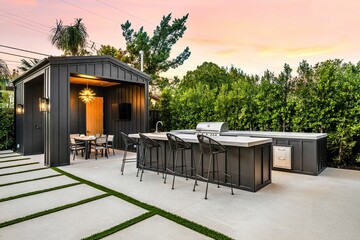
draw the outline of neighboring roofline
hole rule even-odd
[[[60,57],[52,56],[44,59],[29,70],[24,73],[14,80],[13,83],[14,85],[18,82],[35,72],[49,63],[50,65],[54,64],[60,64],[65,63],[69,64],[73,63],[75,64],[79,62],[85,63],[89,63],[102,61],[106,61],[113,64],[122,66],[127,70],[143,77],[148,81],[150,80],[150,76],[147,74],[116,59],[110,56],[106,55],[104,56],[78,56]]]

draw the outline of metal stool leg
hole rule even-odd
[[[122,162],[121,171],[122,175],[123,175],[125,164],[127,154],[127,150],[128,150],[126,147],[124,154],[123,153],[123,158]]]
[[[166,166],[165,171],[164,184],[166,184],[166,182],[168,171]],[[167,163],[168,163],[167,166],[171,165],[169,164],[170,162],[170,160],[172,152],[170,149],[169,154],[169,155]]]
[[[182,152],[183,154],[185,163],[184,164],[185,168],[185,172],[186,180],[188,180],[188,178],[187,171],[188,173],[187,167],[186,150],[183,150]]]
[[[231,171],[231,165],[230,161],[227,161],[227,152],[225,152],[225,160],[227,164],[228,162],[229,168],[229,174],[228,174],[230,177],[231,194],[232,195],[234,195],[233,188],[232,176]]]
[[[140,181],[142,181],[142,179],[144,171],[144,167],[146,159],[146,149],[145,147],[144,152],[143,159],[141,168],[141,172]]]
[[[210,174],[211,167],[213,156],[214,155],[210,155],[209,165],[207,175],[207,182],[206,186],[205,199],[207,199],[208,186]]]
[[[175,170],[177,166],[178,152],[179,151],[176,151],[175,156],[175,160],[173,168],[174,172],[173,170],[173,176],[172,189],[174,189],[175,175]]]
[[[138,168],[137,172],[136,177],[138,177],[138,174],[143,165],[144,151],[146,149],[142,149],[142,155],[141,153],[140,158],[138,164]]]
[[[219,173],[218,160],[216,155],[214,161],[215,162],[216,160],[216,164],[217,170],[216,169],[217,173],[217,176],[218,188],[220,188],[219,182],[220,184],[219,177]]]
[[[195,169],[195,180],[193,190],[194,192],[197,184],[197,177],[200,167],[201,163],[201,159],[203,155],[201,152],[199,159],[199,161],[197,169]]]

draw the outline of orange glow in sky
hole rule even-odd
[[[321,0],[212,0],[173,0],[169,1],[159,0],[145,1],[131,0],[1,0],[0,17],[0,27],[1,31],[0,44],[20,48],[52,55],[62,55],[61,51],[52,46],[50,40],[50,29],[55,26],[56,19],[62,19],[65,25],[73,23],[74,18],[82,18],[89,34],[89,40],[95,42],[98,49],[101,44],[108,44],[124,49],[125,45],[120,25],[128,19],[137,31],[142,25],[147,32],[151,34],[163,15],[170,13],[175,17],[179,18],[188,13],[187,29],[183,38],[173,48],[173,56],[179,53],[188,45],[192,53],[189,59],[178,69],[170,70],[164,75],[171,78],[176,75],[181,77],[189,70],[193,70],[205,61],[211,61],[221,66],[235,66],[250,74],[261,74],[267,69],[278,73],[282,70],[284,63],[288,63],[293,69],[295,74],[298,63],[304,59],[312,64],[329,59],[337,58],[356,63],[360,60],[359,56],[360,50],[360,15],[358,11],[360,7],[360,1],[350,0],[337,1]],[[20,58],[0,53],[0,58],[6,61],[10,69],[16,68],[19,64]],[[8,49],[0,47],[0,51],[39,58],[40,56]]]

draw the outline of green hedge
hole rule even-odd
[[[328,133],[328,147],[330,158],[338,165],[351,165],[356,163],[359,157],[358,136],[360,132],[360,64],[345,63],[341,60],[336,59],[320,62],[311,67],[305,60],[300,63],[295,74],[287,63],[279,76],[267,70],[262,76],[245,74],[239,69],[234,68],[226,69],[214,66],[215,64],[205,63],[193,71],[188,72],[179,85],[163,89],[160,105],[161,118],[167,129],[179,129],[194,128],[199,121],[226,121],[231,129],[246,130],[307,132]]]

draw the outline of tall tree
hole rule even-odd
[[[17,68],[20,70],[24,72],[28,71],[31,68],[40,62],[40,60],[38,59],[33,59],[27,60],[25,59],[21,59],[21,65]]]
[[[153,36],[151,37],[145,32],[143,26],[137,32],[131,27],[131,23],[127,21],[123,24],[121,26],[126,43],[126,49],[128,53],[125,58],[121,59],[125,62],[129,63],[138,68],[140,68],[139,54],[140,50],[144,51],[144,71],[147,73],[156,77],[160,72],[165,72],[170,68],[176,68],[184,63],[184,61],[188,59],[190,55],[190,51],[187,46],[177,57],[170,59],[170,54],[173,46],[183,35],[186,29],[185,24],[188,18],[188,14],[179,19],[175,18],[172,23],[170,23],[172,16],[169,14],[163,17],[160,23],[153,32]]]
[[[220,67],[214,63],[210,62],[204,62],[203,64],[199,66],[193,71],[188,71],[181,81],[179,86],[181,87],[190,88],[194,86],[198,83],[201,82],[207,85],[212,89],[217,88],[219,91],[222,84],[228,84],[233,80],[227,72],[225,68]]]
[[[56,46],[58,49],[63,50],[65,55],[71,55],[75,56],[80,55],[84,55],[88,53],[86,50],[87,40],[88,36],[85,25],[81,21],[83,20],[80,18],[76,18],[73,25],[63,25],[62,20],[56,21],[56,27],[52,28],[52,32],[51,39],[52,44]]]
[[[111,56],[120,60],[124,60],[123,59],[127,52],[126,51],[121,49],[121,48],[118,49],[110,45],[101,45],[100,49],[98,50],[97,51],[97,55],[101,55],[99,56],[106,55]]]

